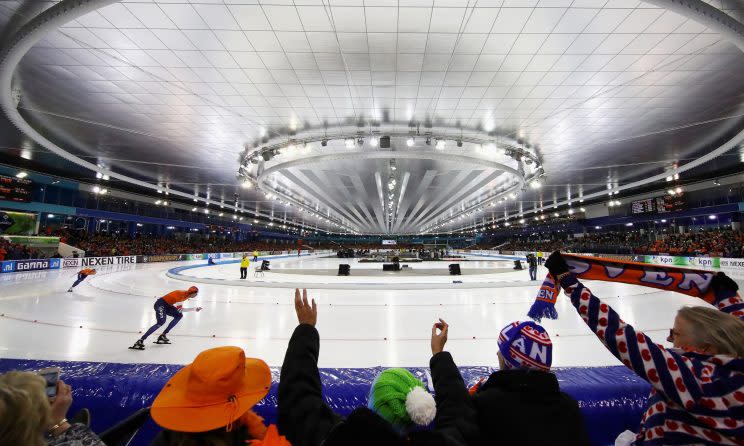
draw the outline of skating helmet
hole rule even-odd
[[[198,288],[195,286],[191,286],[188,290],[189,294],[195,294],[199,292]]]

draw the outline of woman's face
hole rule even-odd
[[[701,347],[693,335],[691,324],[685,319],[678,314],[675,318],[674,326],[670,331],[667,341],[671,342],[675,348],[686,350],[691,350],[703,353],[714,354],[715,353],[710,346]]]

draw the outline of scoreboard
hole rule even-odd
[[[31,202],[32,198],[32,192],[33,182],[29,180],[0,175],[0,200],[3,200],[19,202]]]
[[[640,214],[651,213],[655,212],[655,198],[649,198],[647,199],[632,201],[631,206],[632,214]]]
[[[667,195],[639,200],[631,202],[631,208],[632,214],[663,213],[676,212],[686,209],[687,205],[685,196],[681,194],[677,194],[673,195]]]

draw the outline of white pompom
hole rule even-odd
[[[414,423],[421,426],[425,426],[429,424],[434,420],[436,413],[436,404],[433,396],[421,387],[415,387],[407,394],[405,404],[407,412]]]

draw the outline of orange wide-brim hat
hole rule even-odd
[[[194,361],[177,372],[166,384],[154,401],[151,408],[151,416],[157,424],[166,429],[184,432],[204,432],[230,425],[258,402],[265,397],[271,387],[271,373],[267,364],[260,359],[246,358],[242,349],[238,347],[220,347],[201,352]]]

